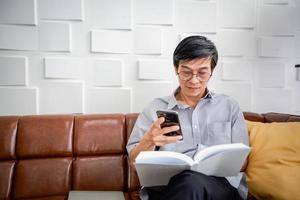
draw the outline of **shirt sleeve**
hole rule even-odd
[[[232,143],[243,143],[248,146],[249,146],[249,138],[246,123],[242,112],[237,102],[235,101],[233,101],[232,112],[232,118],[231,123],[232,129],[231,127],[232,139]]]
[[[150,127],[154,120],[151,117],[151,109],[148,107],[141,112],[138,117],[131,133],[126,147],[127,149],[128,155],[130,155],[131,150],[136,146],[143,137],[146,132]]]

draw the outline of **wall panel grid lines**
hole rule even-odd
[[[205,36],[217,45],[219,60],[208,85],[209,89],[232,96],[239,104],[243,111],[300,113],[299,95],[300,67],[294,67],[300,64],[300,0],[213,0],[209,1],[191,0],[28,0],[0,0],[0,115],[83,113],[115,113],[140,112],[153,98],[171,95],[178,86],[178,79],[173,63],[172,55],[177,44],[185,38],[194,35]]]

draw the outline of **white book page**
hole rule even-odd
[[[214,156],[217,154],[228,151],[234,151],[240,149],[248,149],[250,148],[242,143],[233,143],[231,144],[224,144],[207,147],[201,150],[195,154],[194,159],[194,160],[198,162],[202,160],[209,159],[209,158]]]
[[[142,163],[146,164],[147,163],[151,164],[170,165],[187,165],[191,166],[194,164],[194,160],[191,158],[183,154],[177,152],[165,151],[141,151],[135,160],[136,163]]]

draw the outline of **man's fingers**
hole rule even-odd
[[[173,143],[177,142],[177,141],[182,139],[182,136],[168,136],[160,135],[162,136],[158,136],[154,138],[154,141],[157,146],[162,146],[166,144]]]
[[[161,133],[164,134],[171,132],[173,132],[179,130],[179,126],[175,125],[175,126],[166,127],[162,129],[161,128]]]

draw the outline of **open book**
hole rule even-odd
[[[234,143],[232,144],[224,144],[207,147],[195,153],[194,158],[188,156],[181,153],[169,151],[141,151],[135,160],[135,165],[141,185],[144,186],[148,186],[167,185],[171,177],[187,169],[200,172],[207,175],[219,176],[221,177],[238,175],[250,151],[251,148],[241,143]]]

